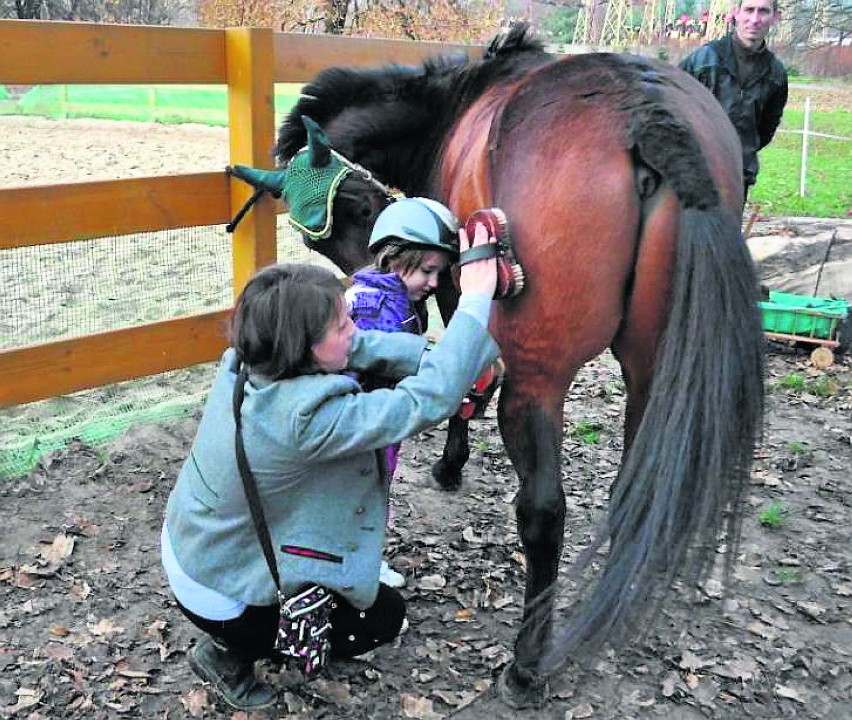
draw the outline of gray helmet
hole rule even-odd
[[[426,198],[416,197],[400,199],[392,203],[380,213],[371,232],[368,247],[375,254],[389,241],[397,239],[409,244],[426,247],[431,247],[457,255],[459,251],[457,234],[459,223],[447,207],[436,201]]]

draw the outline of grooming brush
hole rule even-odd
[[[516,297],[524,290],[525,278],[524,272],[515,255],[510,235],[507,217],[502,209],[494,207],[474,211],[468,218],[465,227],[466,232],[469,238],[473,238],[477,224],[481,222],[485,226],[490,236],[496,237],[498,247],[497,266],[498,277],[495,298],[501,299]]]

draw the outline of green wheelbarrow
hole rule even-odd
[[[765,337],[773,340],[815,346],[810,358],[819,367],[827,367],[834,362],[834,352],[847,352],[852,346],[852,314],[849,302],[843,299],[828,298],[816,296],[805,296],[770,290],[759,303]]]

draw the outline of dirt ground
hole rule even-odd
[[[550,704],[541,712],[513,712],[495,698],[494,678],[509,659],[521,610],[524,561],[512,511],[517,481],[502,449],[493,409],[472,426],[472,455],[461,490],[450,495],[437,489],[428,472],[445,439],[443,426],[405,443],[400,478],[394,486],[395,527],[390,532],[388,553],[393,565],[407,574],[411,630],[393,646],[380,649],[370,660],[333,664],[325,677],[306,684],[287,672],[269,674],[282,691],[278,710],[251,716],[296,718],[549,719],[838,718],[852,717],[852,409],[852,358],[842,357],[822,371],[809,363],[809,348],[768,345],[766,433],[758,453],[744,512],[742,551],[727,595],[713,579],[700,589],[679,588],[653,625],[632,646],[603,654],[597,662],[554,679]],[[77,443],[49,457],[28,476],[0,484],[3,536],[0,557],[0,715],[31,720],[47,718],[246,718],[227,710],[189,669],[185,655],[199,635],[175,608],[160,571],[159,534],[165,502],[193,436],[197,417],[164,426],[137,426],[105,448]],[[568,508],[564,558],[585,541],[606,508],[607,488],[617,472],[624,397],[615,362],[606,354],[584,368],[567,396],[563,469]],[[59,179],[118,177],[122,161],[136,174],[220,169],[228,139],[219,129],[146,126],[133,147],[113,154],[110,166],[90,172],[61,148],[83,145],[87,157],[108,146],[117,123],[71,124],[29,120],[30,147],[48,142],[53,149],[37,165],[43,183],[54,161]],[[852,299],[852,279],[846,265],[852,253],[852,221],[817,222],[785,218],[759,219],[750,242],[765,281],[775,288],[788,282],[811,288],[831,235],[837,229],[829,262],[839,264],[836,273],[822,272],[821,291]],[[154,146],[162,149],[154,171],[140,159]],[[4,140],[2,162],[14,161],[13,142]],[[6,184],[37,184],[31,173]],[[170,141],[182,149],[173,165]],[[0,119],[2,134],[18,123]]]

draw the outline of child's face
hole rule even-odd
[[[400,275],[408,291],[409,300],[416,301],[423,300],[433,293],[437,286],[439,274],[447,267],[449,260],[445,253],[438,251],[430,251],[425,254],[422,261],[415,269]]]
[[[355,326],[349,314],[345,301],[341,298],[337,312],[332,318],[322,340],[312,346],[313,356],[318,367],[328,372],[338,372],[346,367],[353,337],[355,332]]]

